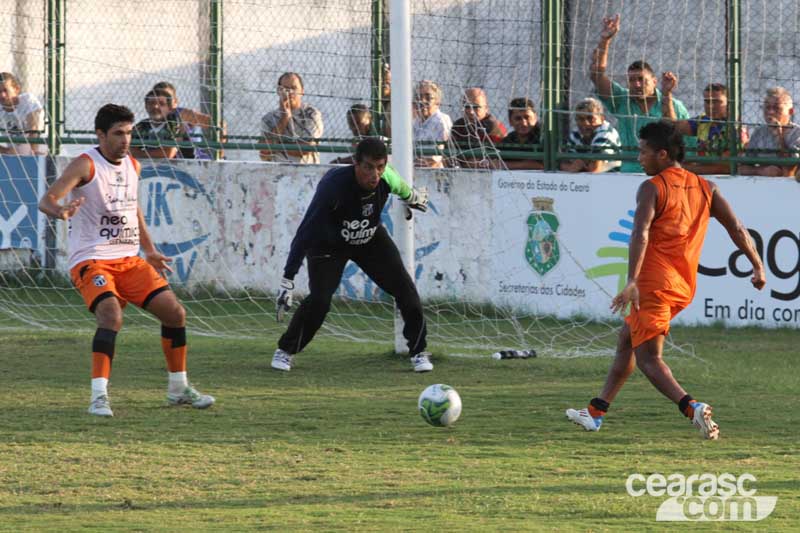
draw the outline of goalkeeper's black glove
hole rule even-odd
[[[418,189],[412,188],[410,195],[404,201],[407,208],[406,220],[410,220],[412,215],[410,210],[414,209],[424,213],[427,211],[429,198],[427,188],[422,187]]]
[[[293,280],[284,277],[281,281],[277,299],[276,312],[276,320],[281,323],[285,312],[290,310],[293,302],[293,296],[292,292],[294,288]]]

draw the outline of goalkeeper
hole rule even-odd
[[[398,195],[409,208],[425,212],[428,204],[427,190],[413,190],[387,163],[387,148],[380,139],[368,138],[357,144],[354,165],[329,170],[322,178],[292,242],[281,283],[277,305],[277,317],[280,322],[283,312],[291,308],[295,276],[306,256],[309,281],[309,294],[301,303],[291,320],[288,329],[279,340],[271,365],[274,369],[287,371],[291,369],[294,354],[299,353],[312,339],[321,326],[330,307],[332,297],[338,286],[346,263],[351,259],[384,291],[394,297],[405,324],[403,330],[414,372],[426,372],[433,369],[426,347],[426,326],[417,290],[402,261],[398,250],[380,221],[381,212],[391,193]]]

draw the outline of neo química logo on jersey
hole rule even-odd
[[[161,253],[173,259],[172,267],[174,271],[170,276],[176,276],[182,284],[189,280],[199,254],[199,248],[210,236],[209,220],[199,220],[199,214],[212,212],[213,205],[211,198],[197,179],[186,172],[170,165],[142,165],[139,193],[145,220],[157,248]],[[204,205],[198,205],[192,209],[186,208],[198,202]]]
[[[360,299],[370,301],[380,301],[388,298],[374,283],[354,262],[350,261],[345,267],[338,291],[340,295],[353,299]],[[424,258],[436,250],[441,242],[437,240],[416,247],[414,252],[415,268],[414,276],[415,282],[419,280],[425,267]],[[390,214],[394,200],[394,196],[390,196],[381,214],[381,222],[386,228],[390,235],[394,235],[394,224]],[[432,199],[429,203],[429,212],[424,216],[439,216],[439,212]]]
[[[666,476],[659,473],[650,474],[646,478],[643,474],[633,473],[626,480],[626,492],[633,497],[649,496],[654,497],[667,497],[658,508],[656,515],[656,521],[761,521],[772,513],[777,503],[777,496],[757,496],[756,477],[749,473],[744,473],[738,476],[729,473],[715,474],[708,473],[685,475],[681,473],[674,473]]]

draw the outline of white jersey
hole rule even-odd
[[[69,268],[87,259],[118,259],[137,255],[139,251],[139,228],[137,212],[138,162],[129,155],[120,163],[115,165],[106,160],[97,147],[93,148],[78,156],[87,158],[93,163],[88,182],[72,190],[70,196],[70,200],[85,197],[84,203],[70,221],[68,244],[70,253]]]

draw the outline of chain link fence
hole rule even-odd
[[[136,3],[119,0],[71,0],[63,3],[64,57],[63,138],[92,136],[94,112],[110,101],[129,106],[139,119],[147,116],[143,100],[156,82],[167,81],[176,87],[178,105],[212,115],[215,86],[222,87],[221,112],[229,142],[256,143],[262,139],[262,116],[278,107],[277,81],[283,72],[297,72],[303,77],[304,101],[320,111],[324,127],[320,146],[337,143],[346,152],[352,134],[347,121],[348,108],[358,103],[376,110],[389,103],[378,85],[385,72],[379,67],[392,63],[389,47],[388,0],[310,0],[265,2],[256,0],[164,0]],[[729,84],[730,60],[726,47],[732,26],[728,11],[733,0],[690,2],[683,0],[564,0],[552,3],[561,9],[562,91],[558,110],[564,123],[577,101],[594,93],[588,70],[605,15],[621,14],[621,30],[611,45],[608,74],[624,86],[627,65],[644,58],[659,74],[670,69],[680,78],[675,94],[695,117],[703,112],[703,88],[710,83]],[[508,127],[507,106],[513,97],[528,97],[543,110],[543,3],[524,0],[412,0],[412,78],[434,80],[442,90],[441,109],[454,121],[463,115],[462,98],[466,88],[481,87],[486,93],[491,112]],[[793,0],[741,0],[741,11],[741,120],[749,125],[763,122],[763,98],[768,87],[783,86],[793,95],[800,95],[799,48],[795,38],[800,20],[800,4]],[[6,66],[1,70],[15,72],[25,90],[45,102],[48,78],[55,74],[47,66],[48,5],[57,5],[59,0],[8,0],[0,4],[0,55]],[[212,66],[217,33],[221,31],[222,61],[218,86]],[[227,150],[227,158],[257,159],[255,150]]]
[[[93,119],[97,109],[108,102],[127,105],[139,119],[147,116],[144,104],[145,95],[159,81],[168,81],[176,86],[179,104],[197,108],[204,108],[203,85],[207,63],[209,25],[207,2],[196,0],[167,0],[135,3],[122,0],[108,0],[101,3],[94,0],[71,0],[66,3],[65,18],[66,47],[64,73],[66,87],[64,128],[67,134],[94,133]]]

